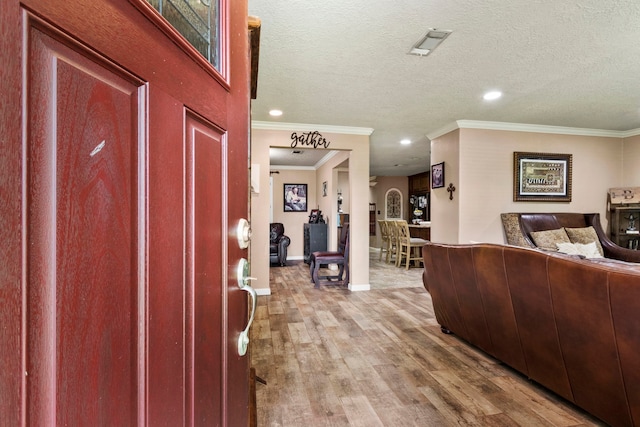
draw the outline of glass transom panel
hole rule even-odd
[[[220,72],[219,60],[220,52],[220,0],[147,0],[175,29]]]

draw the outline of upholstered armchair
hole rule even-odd
[[[270,263],[285,266],[287,257],[287,249],[290,244],[290,238],[284,234],[284,225],[281,223],[270,223]]]

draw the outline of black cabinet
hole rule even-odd
[[[304,237],[304,262],[309,264],[311,253],[318,251],[327,251],[327,223],[320,223],[318,224],[304,224],[303,239]]]

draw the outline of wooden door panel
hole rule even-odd
[[[189,113],[186,118],[187,165],[186,170],[187,216],[188,242],[187,253],[192,255],[188,261],[187,273],[189,277],[188,287],[193,300],[188,304],[192,311],[188,316],[192,319],[192,326],[186,337],[193,342],[193,348],[187,358],[193,363],[188,367],[193,382],[191,387],[193,399],[194,425],[222,425],[223,369],[223,347],[219,345],[223,340],[222,328],[223,324],[223,267],[226,263],[222,255],[222,167],[223,137],[222,133]]]
[[[149,89],[149,121],[155,125],[149,127],[148,166],[148,207],[150,214],[148,220],[148,267],[149,271],[148,306],[148,364],[147,369],[148,399],[147,418],[149,426],[170,426],[191,425],[191,412],[187,413],[186,406],[192,407],[186,400],[186,334],[188,323],[186,319],[188,297],[187,278],[185,271],[186,254],[185,227],[185,159],[186,147],[183,120],[185,114],[183,105],[171,96],[153,87]]]
[[[154,284],[149,290],[149,405],[148,418],[151,425],[189,425],[221,425],[223,421],[224,377],[223,373],[224,347],[219,344],[224,338],[226,283],[222,245],[223,230],[222,221],[227,199],[222,194],[226,133],[187,109],[169,95],[158,90],[150,89],[150,121],[156,124],[150,130],[149,161],[149,210],[154,213],[149,219],[150,283]]]
[[[26,169],[29,185],[26,209],[27,258],[29,262],[27,285],[27,377],[27,395],[30,422],[34,425],[123,425],[135,423],[137,406],[138,306],[138,268],[137,211],[139,195],[137,191],[139,88],[131,78],[113,68],[109,69],[44,34],[37,26],[31,26],[28,60],[30,74],[27,119],[30,138],[26,147],[27,159]]]

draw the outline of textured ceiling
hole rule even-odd
[[[332,150],[326,150],[302,149],[298,148],[294,149],[290,148],[270,148],[270,162],[272,169],[277,166],[294,166],[315,167],[320,163],[325,163],[323,162],[337,153]]]
[[[478,120],[624,131],[640,127],[640,0],[583,0],[579,1],[529,0],[365,0],[325,0],[321,1],[283,0],[249,0],[249,13],[262,20],[257,99],[252,102],[252,120],[372,128],[370,175],[407,175],[428,170],[430,144],[427,135],[457,120]],[[406,54],[429,27],[454,31],[430,56],[420,57]],[[483,92],[494,89],[502,90],[503,97],[491,103],[482,99]],[[284,110],[283,116],[275,119],[267,114],[273,108]],[[414,141],[411,146],[400,146],[399,140],[407,137]]]

